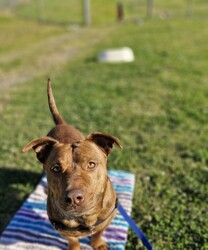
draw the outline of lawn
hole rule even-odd
[[[200,20],[180,19],[146,21],[142,24],[128,23],[118,24],[111,34],[93,47],[92,51],[67,64],[58,73],[51,72],[54,92],[60,112],[68,122],[75,125],[86,135],[94,131],[102,131],[117,136],[124,146],[122,151],[115,149],[110,156],[108,166],[112,169],[120,169],[129,171],[135,174],[136,180],[132,216],[150,240],[156,250],[191,249],[208,249],[208,227],[207,204],[208,182],[208,148],[207,144],[208,122],[208,77],[207,70],[208,52],[207,48],[208,40],[208,34],[207,23]],[[42,174],[41,165],[35,160],[33,151],[25,155],[20,152],[22,147],[32,139],[45,135],[53,125],[47,105],[46,90],[46,78],[38,78],[0,93],[1,103],[0,109],[1,123],[0,136],[1,140],[0,151],[0,194],[1,200],[0,211],[1,231],[22,202],[34,188]],[[121,46],[128,46],[132,48],[135,54],[135,62],[127,64],[104,64],[98,63],[94,60],[101,49]],[[144,249],[134,234],[130,229],[127,250]]]

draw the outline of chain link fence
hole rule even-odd
[[[208,15],[208,0],[129,0],[88,0],[90,7],[90,17],[91,23],[95,25],[112,23],[119,19],[129,20],[134,19],[157,18],[163,19],[172,18],[197,18],[202,20],[206,20]],[[82,24],[84,20],[84,0],[72,0],[68,1],[64,0],[0,0],[0,11],[10,10],[13,14],[23,18],[32,19],[60,24]],[[122,14],[122,16],[118,15]]]

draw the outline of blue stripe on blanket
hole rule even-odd
[[[23,204],[22,206],[13,218],[3,233],[0,238],[0,250],[30,250],[34,249],[39,250],[48,250],[49,245],[51,250],[67,250],[67,241],[58,234],[53,228],[48,220],[46,209],[46,198],[45,189],[47,185],[46,177],[44,176],[39,183],[34,191]],[[131,211],[133,190],[134,188],[134,175],[125,171],[109,170],[109,176],[112,181],[120,203],[121,203],[129,215]],[[128,225],[122,216],[118,213],[104,233],[103,238],[108,244],[111,250],[123,250],[127,241]],[[81,249],[92,250],[90,246],[90,237],[80,238]]]

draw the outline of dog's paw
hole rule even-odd
[[[80,246],[79,245],[77,246],[68,246],[67,250],[80,250]]]
[[[109,249],[108,246],[104,245],[102,245],[100,246],[92,249],[97,250],[108,250]]]
[[[76,238],[74,239],[71,238],[69,241],[67,250],[80,250],[80,245],[77,239]]]
[[[73,248],[69,247],[71,248],[66,249],[69,250],[80,250],[80,248],[79,247]]]

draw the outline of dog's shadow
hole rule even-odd
[[[43,173],[36,173],[32,171],[26,170],[21,170],[17,168],[7,166],[5,167],[0,166],[0,222],[1,220],[0,227],[0,235],[6,226],[20,207],[29,194],[33,191],[40,179]]]

